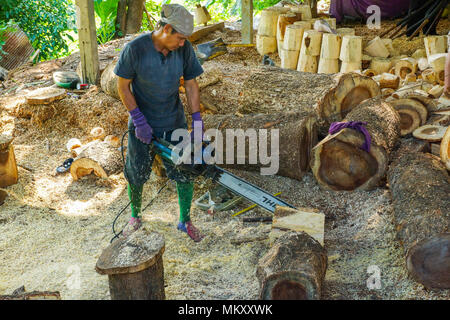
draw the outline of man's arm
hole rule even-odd
[[[195,78],[194,79],[188,80],[184,82],[184,86],[186,90],[186,95],[188,103],[189,108],[192,114],[200,111],[199,87],[197,82]]]
[[[118,93],[121,100],[124,105],[127,109],[129,111],[130,111],[134,110],[137,106],[137,104],[134,96],[132,92],[131,91],[130,84],[131,86],[132,79],[128,79],[120,77],[118,77]]]

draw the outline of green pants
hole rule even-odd
[[[184,223],[190,221],[190,213],[191,203],[193,198],[193,194],[194,186],[193,182],[184,183],[176,182],[176,186],[177,190],[179,207],[180,211],[180,222]],[[143,185],[137,186],[128,184],[128,194],[131,204],[132,217],[138,218],[141,211]]]

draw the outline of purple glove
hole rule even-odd
[[[151,127],[147,122],[144,115],[142,113],[137,106],[135,109],[129,112],[135,127],[135,134],[138,139],[144,143],[149,144],[151,143],[152,137],[152,133],[153,131]]]
[[[191,134],[191,138],[194,139],[194,133],[197,128],[197,130],[201,129],[201,137],[203,137],[204,125],[200,112],[199,111],[192,114],[192,122],[191,126],[192,128]]]

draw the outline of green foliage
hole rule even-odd
[[[97,29],[97,42],[101,44],[105,43],[113,39],[115,32],[115,22],[117,13],[118,1],[116,0],[94,0],[94,9],[96,13],[100,20],[100,25]]]
[[[3,50],[2,49],[3,46],[6,42],[6,33],[11,32],[13,32],[15,29],[14,22],[15,21],[11,20],[7,22],[5,21],[0,21],[0,55],[5,55],[6,54],[8,54]],[[0,60],[3,58],[0,56]]]
[[[40,58],[44,60],[57,58],[68,53],[68,46],[64,37],[67,37],[73,41],[71,36],[67,32],[75,29],[75,11],[71,1],[63,0],[53,0],[49,1],[33,0],[2,0],[2,6],[0,10],[0,19],[9,21],[14,20],[18,25],[27,35],[32,45],[36,49],[40,49]]]

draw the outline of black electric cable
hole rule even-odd
[[[115,224],[117,220],[124,211],[130,206],[131,202],[131,199],[126,206],[118,213],[113,221],[112,225],[112,229],[114,236],[110,241],[110,243],[112,243],[114,239],[118,238],[123,232],[124,228],[125,230],[126,224],[122,229],[119,233],[115,233]],[[127,177],[126,170],[126,166],[124,152],[123,153],[124,147],[124,141],[125,137],[129,132],[129,130],[128,130],[124,132],[124,133],[121,140],[121,150],[122,160],[124,168],[124,173],[126,178]],[[157,192],[155,196],[151,199],[147,205],[142,211],[142,212],[146,210],[153,202],[160,193],[168,184],[170,180],[167,180],[167,181]]]

